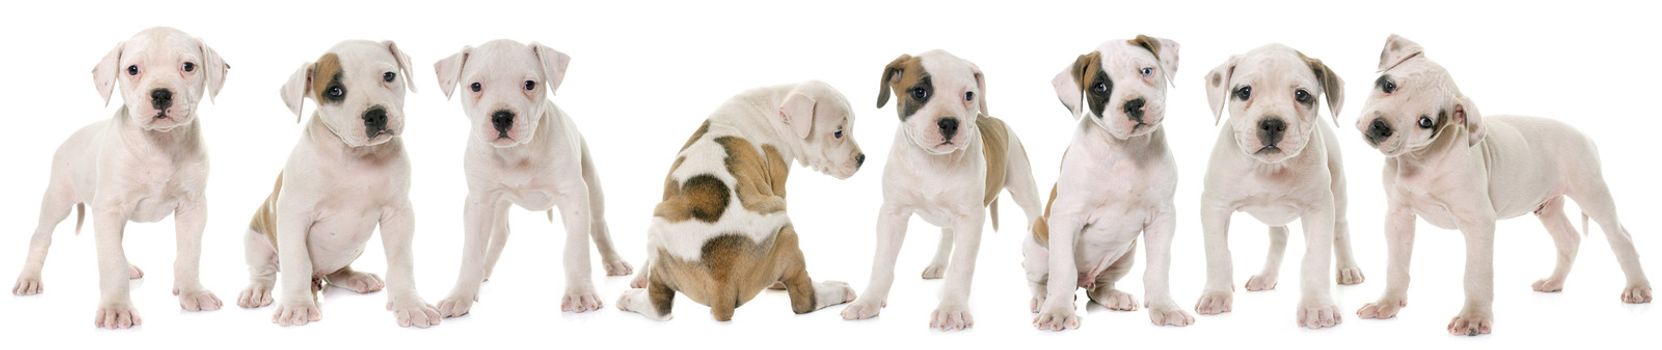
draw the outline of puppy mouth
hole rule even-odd
[[[1264,146],[1253,153],[1256,155],[1274,155],[1283,153],[1282,149],[1278,147],[1273,145]]]

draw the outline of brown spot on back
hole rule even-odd
[[[334,53],[326,53],[317,60],[313,66],[311,83],[314,102],[323,103],[328,100],[323,98],[323,94],[327,91],[327,86],[333,81],[337,81],[342,78],[342,67],[339,57]]]
[[[283,176],[280,172],[271,191],[267,198],[257,210],[249,225],[251,231],[265,235],[275,249],[276,245],[276,207],[278,198],[283,182]]]
[[[908,89],[921,85],[928,85],[932,88],[928,73],[922,66],[922,59],[914,56],[903,54],[885,66],[880,83],[880,93],[878,98],[877,107],[882,108],[890,98],[891,91],[898,100],[899,106],[897,111],[901,120],[905,120],[923,106],[928,101],[916,101],[907,96]]]
[[[665,200],[657,205],[654,215],[672,222],[677,222],[692,219],[713,223],[720,219],[728,205],[730,198],[730,190],[720,179],[713,175],[707,174],[701,174],[689,178],[679,186],[674,186],[674,181],[672,177],[666,185]]]
[[[726,169],[736,178],[735,190],[744,208],[755,213],[766,214],[785,210],[785,182],[789,168],[775,147],[768,145],[761,146],[762,153],[758,154],[754,145],[746,139],[730,136],[723,136],[713,140],[724,148],[727,154],[725,159]]]

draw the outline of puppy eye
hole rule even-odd
[[[524,82],[524,89],[528,91],[534,90],[536,88],[536,84],[533,80],[528,80]]]
[[[1397,87],[1395,83],[1390,81],[1387,81],[1381,84],[1381,89],[1383,93],[1389,94],[1394,92]]]
[[[383,81],[386,82],[393,82],[396,78],[396,73],[392,72],[387,72],[383,74]]]
[[[1154,71],[1152,67],[1145,67],[1140,69],[1140,74],[1144,77],[1151,77]]]
[[[926,100],[929,96],[929,91],[921,87],[910,89],[910,93],[913,99],[921,101]]]
[[[1251,86],[1243,86],[1234,91],[1234,95],[1239,99],[1243,101],[1248,100],[1251,96]]]
[[[1311,101],[1312,97],[1306,90],[1300,89],[1295,91],[1295,98],[1298,102],[1303,103],[1308,103]]]
[[[965,92],[965,100],[968,101],[973,101],[974,99],[974,93],[975,92],[971,91],[969,92]]]
[[[333,99],[339,99],[345,96],[345,91],[342,87],[337,85],[327,87],[329,88],[326,91],[327,96]]]
[[[127,67],[127,73],[130,75],[136,76],[139,72],[139,68],[135,65],[130,65],[132,66]]]
[[[1429,116],[1421,116],[1418,120],[1418,126],[1423,129],[1429,129],[1433,127],[1433,122]]]
[[[844,135],[843,129],[844,128],[840,127],[836,130],[835,130],[833,134],[834,138],[838,139],[842,139]]]
[[[1097,94],[1103,94],[1108,92],[1109,88],[1107,84],[1099,82],[1092,87],[1092,91]]]
[[[482,88],[481,84],[477,82],[475,82],[470,85],[470,90],[473,92],[480,92]]]
[[[195,64],[191,62],[187,62],[183,63],[182,69],[186,72],[193,72],[195,68]]]

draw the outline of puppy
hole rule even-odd
[[[788,291],[793,312],[801,314],[854,300],[855,293],[846,283],[833,281],[814,282],[806,271],[798,236],[785,211],[785,181],[792,164],[800,160],[805,165],[842,180],[854,175],[866,159],[853,136],[854,115],[845,98],[826,83],[811,80],[805,83],[758,88],[741,93],[720,106],[682,147],[666,179],[663,200],[655,209],[648,237],[649,260],[640,277],[645,280],[645,286],[625,291],[617,303],[620,309],[663,321],[671,318],[671,307],[676,291],[710,308],[715,319],[729,321],[735,309],[769,286],[779,283]]]
[[[1130,311],[1138,308],[1134,297],[1113,287],[1133,266],[1134,251],[1139,233],[1146,237],[1149,266],[1144,275],[1151,321],[1157,325],[1187,326],[1194,320],[1171,299],[1169,291],[1170,244],[1175,226],[1174,196],[1178,170],[1161,128],[1167,86],[1177,69],[1179,44],[1169,39],[1140,36],[1130,40],[1106,42],[1094,51],[1082,55],[1052,80],[1058,97],[1076,119],[1076,131],[1062,162],[1060,177],[1051,192],[1047,208],[1024,243],[1024,265],[1034,295],[1029,307],[1037,314],[1033,325],[1042,330],[1076,329],[1080,322],[1074,311],[1074,290],[1086,287],[1090,300],[1114,310]]]
[[[1216,119],[1230,106],[1230,125],[1220,131],[1208,167],[1201,206],[1208,275],[1205,291],[1195,308],[1199,314],[1210,315],[1231,311],[1233,270],[1227,239],[1230,216],[1237,211],[1247,212],[1270,227],[1270,249],[1263,272],[1247,281],[1247,291],[1274,289],[1287,234],[1286,226],[1296,219],[1302,222],[1307,245],[1301,275],[1302,299],[1297,310],[1298,325],[1314,329],[1337,326],[1342,320],[1331,295],[1330,266],[1336,253],[1339,284],[1359,284],[1364,278],[1355,264],[1349,246],[1345,185],[1339,148],[1331,127],[1323,123],[1318,116],[1318,97],[1324,95],[1335,120],[1343,102],[1343,80],[1319,60],[1310,58],[1291,48],[1272,44],[1232,57],[1206,75],[1206,92]]]
[[[943,330],[967,329],[974,324],[967,303],[983,222],[990,207],[993,226],[997,229],[997,194],[1007,188],[1028,217],[1027,225],[1037,219],[1040,208],[1028,158],[1018,138],[1003,122],[987,114],[983,72],[973,63],[936,49],[916,56],[902,54],[883,69],[877,106],[881,108],[889,101],[891,89],[897,99],[900,121],[883,179],[884,203],[878,217],[876,250],[870,285],[863,296],[843,311],[843,317],[848,320],[874,318],[886,304],[899,251],[910,218],[914,213],[943,229],[937,257],[952,256],[951,270],[946,272],[946,295],[931,317],[930,327]]]
[[[87,205],[91,205],[96,244],[101,295],[94,325],[114,329],[141,325],[141,320],[130,300],[128,279],[139,279],[143,273],[127,261],[122,244],[126,222],[157,222],[172,213],[176,225],[177,253],[173,291],[185,311],[217,310],[222,302],[200,284],[198,269],[206,211],[204,190],[209,166],[196,111],[203,94],[211,100],[222,89],[229,65],[201,40],[173,28],[157,27],[139,32],[127,41],[117,44],[92,70],[95,86],[107,105],[113,88],[119,85],[123,103],[112,118],[91,124],[77,131],[56,150],[37,228],[30,243],[28,257],[12,291],[16,296],[42,293],[41,272],[54,228],[75,208],[77,213],[76,231],[80,232]]]
[[[1589,217],[1601,226],[1628,280],[1620,298],[1627,303],[1649,303],[1653,297],[1629,232],[1620,224],[1612,196],[1602,176],[1599,158],[1593,141],[1565,123],[1542,118],[1481,115],[1470,97],[1460,92],[1448,71],[1425,56],[1421,45],[1392,34],[1381,53],[1378,77],[1355,126],[1367,142],[1387,157],[1382,177],[1388,202],[1385,229],[1389,249],[1387,287],[1381,299],[1358,310],[1360,318],[1391,319],[1405,306],[1409,264],[1416,216],[1440,228],[1460,230],[1466,238],[1465,305],[1446,327],[1452,335],[1490,334],[1493,323],[1493,260],[1495,220],[1535,213],[1555,241],[1558,252],[1556,269],[1546,278],[1532,284],[1535,292],[1560,292],[1581,242],[1563,208],[1566,196],[1583,208],[1583,232]]]
[[[400,326],[426,327],[440,323],[438,311],[418,296],[414,287],[412,245],[415,217],[408,197],[410,166],[398,134],[403,130],[405,90],[414,91],[408,57],[392,42],[351,41],[339,43],[315,61],[301,66],[282,87],[280,95],[288,108],[300,117],[303,99],[311,99],[318,104],[271,192],[254,216],[245,240],[251,282],[239,298],[239,307],[252,308],[271,304],[275,276],[282,274],[282,294],[272,321],[282,326],[303,325],[321,320],[316,295],[324,282],[365,294],[390,287],[387,304]],[[388,261],[388,276],[385,283],[374,274],[352,270],[349,265],[360,255],[378,225]]]

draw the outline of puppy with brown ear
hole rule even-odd
[[[410,165],[399,135],[403,130],[406,115],[403,110],[405,91],[414,91],[409,57],[392,41],[375,42],[358,40],[341,42],[313,62],[302,64],[280,91],[285,105],[299,117],[304,98],[313,100],[317,106],[268,198],[255,214],[245,240],[251,279],[238,304],[248,309],[278,303],[272,322],[282,326],[303,325],[321,320],[316,295],[325,283],[363,293],[389,289],[387,306],[400,326],[424,328],[441,322],[437,310],[418,296],[414,284],[412,246],[415,216],[409,199]],[[379,226],[387,260],[387,279],[349,267]],[[271,294],[279,272],[282,278],[280,295]]]
[[[1420,44],[1392,34],[1381,53],[1378,76],[1355,126],[1366,141],[1386,156],[1383,178],[1387,198],[1386,237],[1388,244],[1388,280],[1383,297],[1357,311],[1365,319],[1392,319],[1405,305],[1416,217],[1438,227],[1460,230],[1466,238],[1465,305],[1446,327],[1452,335],[1490,334],[1493,323],[1493,261],[1495,221],[1535,213],[1557,245],[1557,266],[1549,276],[1534,283],[1536,292],[1559,293],[1578,250],[1581,238],[1564,212],[1564,199],[1572,199],[1583,209],[1583,232],[1589,217],[1600,225],[1628,281],[1619,298],[1626,303],[1649,303],[1653,292],[1643,271],[1632,238],[1619,221],[1612,195],[1603,177],[1598,153],[1592,140],[1566,123],[1544,118],[1482,115],[1469,97],[1460,91],[1447,69],[1426,57]]]
[[[1198,314],[1211,315],[1232,311],[1233,269],[1227,240],[1230,216],[1237,211],[1247,212],[1270,227],[1270,249],[1263,272],[1247,281],[1247,291],[1273,290],[1286,243],[1287,225],[1296,219],[1302,223],[1306,246],[1301,272],[1302,299],[1296,313],[1298,325],[1314,329],[1337,326],[1342,320],[1332,297],[1332,277],[1337,275],[1339,284],[1359,284],[1364,279],[1351,254],[1346,216],[1346,191],[1340,149],[1331,127],[1319,117],[1319,105],[1323,95],[1335,121],[1343,100],[1343,80],[1320,61],[1284,45],[1272,44],[1232,57],[1205,76],[1207,98],[1216,118],[1229,109],[1229,125],[1220,131],[1208,166],[1201,206],[1208,276],[1204,294],[1195,307]],[[1337,255],[1337,269],[1334,273],[1333,255]]]
[[[536,211],[547,211],[551,221],[557,205],[566,230],[565,263],[566,292],[560,304],[563,311],[580,312],[599,310],[603,304],[595,292],[590,274],[589,241],[592,237],[609,276],[627,276],[632,269],[613,248],[604,216],[604,202],[599,178],[586,143],[573,121],[551,99],[565,75],[570,56],[538,43],[522,44],[509,40],[494,40],[475,48],[469,46],[434,65],[440,87],[448,99],[458,84],[464,86],[459,98],[471,127],[464,164],[469,192],[465,206],[463,259],[457,282],[450,296],[439,303],[440,313],[449,318],[467,314],[478,297],[481,283],[489,278],[509,235],[507,212],[513,205]]]

